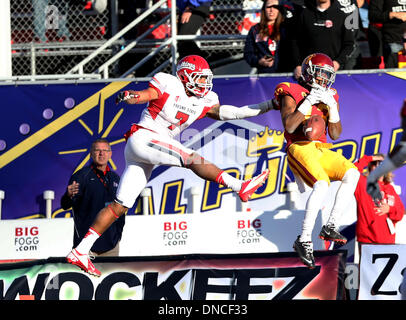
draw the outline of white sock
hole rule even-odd
[[[341,184],[336,194],[334,205],[331,212],[328,220],[326,224],[334,226],[337,230],[339,222],[339,219],[343,210],[345,210],[354,194],[360,175],[359,171],[353,168],[351,168],[346,172],[344,176]]]
[[[321,180],[314,183],[312,192],[311,193],[306,204],[306,208],[305,217],[303,221],[302,228],[302,232],[299,241],[303,242],[312,241],[312,233],[317,216],[319,211],[322,207],[323,201],[327,193],[329,185],[327,181]]]
[[[216,182],[227,187],[232,189],[233,191],[238,192],[241,190],[241,186],[243,182],[243,181],[240,180],[235,178],[229,174],[224,171],[223,171],[217,176],[216,181]]]
[[[89,228],[88,232],[86,234],[82,240],[79,244],[75,249],[81,254],[88,254],[95,241],[100,237],[100,233],[99,235],[93,228]]]

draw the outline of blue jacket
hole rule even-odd
[[[210,6],[212,1],[213,0],[177,0],[176,3],[177,7],[182,11],[187,7],[195,8],[203,5],[204,6]]]
[[[83,168],[72,175],[69,181],[69,185],[74,181],[79,182],[79,193],[71,199],[66,192],[61,199],[61,205],[63,209],[73,208],[74,220],[75,228],[74,232],[73,247],[76,247],[85,235],[97,216],[98,212],[108,204],[114,200],[120,177],[113,171],[108,169],[105,174],[101,171],[94,168],[93,164]],[[123,229],[125,222],[125,215],[122,215],[108,228],[94,244],[91,250],[97,253],[102,253],[113,249],[117,244],[121,238]]]
[[[259,32],[259,24],[255,24],[257,25],[252,26],[247,35],[245,43],[244,52],[244,58],[249,65],[258,69],[258,73],[272,73],[277,72],[278,65],[279,59],[279,52],[278,48],[275,52],[274,59],[274,63],[272,67],[264,67],[259,65],[258,62],[260,59],[266,55],[271,55],[271,51],[269,50],[269,46],[267,41],[259,40],[257,39]],[[279,47],[279,42],[277,42],[277,48]]]

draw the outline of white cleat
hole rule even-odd
[[[86,272],[92,275],[99,277],[102,273],[97,269],[96,269],[92,262],[90,260],[88,255],[86,254],[80,254],[76,249],[72,249],[72,250],[68,255],[66,258],[67,262],[69,263],[77,266]]]
[[[265,169],[261,174],[243,182],[241,189],[238,194],[241,200],[241,201],[246,202],[250,199],[253,193],[261,186],[262,186],[269,175],[269,169]]]

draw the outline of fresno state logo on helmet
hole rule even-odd
[[[182,83],[187,90],[187,92],[191,93],[199,98],[203,97],[211,91],[213,85],[212,82],[213,75],[207,62],[205,59],[197,55],[191,55],[183,58],[178,62],[177,69],[176,73],[178,78]]]
[[[178,64],[177,69],[178,72],[179,70],[184,68],[192,70],[192,71],[196,70],[196,68],[195,64],[192,63],[188,61],[182,61]]]

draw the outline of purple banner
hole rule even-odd
[[[61,210],[59,201],[66,189],[69,178],[74,171],[88,163],[90,143],[96,138],[105,137],[112,143],[113,156],[111,165],[120,175],[124,169],[123,149],[124,145],[123,135],[133,122],[137,122],[144,105],[114,105],[116,93],[123,89],[142,89],[147,87],[147,82],[116,82],[108,83],[1,86],[2,116],[0,120],[0,190],[5,190],[5,198],[2,202],[2,219],[14,219],[45,216],[44,190],[54,190],[53,217],[68,217],[72,212]],[[351,162],[365,154],[388,153],[401,137],[399,110],[406,93],[406,80],[393,75],[381,73],[377,74],[338,75],[335,85],[340,97],[340,113],[343,125],[343,134],[335,145]],[[273,111],[258,117],[226,123],[218,122],[205,118],[193,124],[188,137],[182,136],[182,142],[195,146],[198,141],[196,137],[202,133],[199,148],[210,161],[212,156],[204,147],[205,129],[228,130],[238,133],[238,129],[253,131],[261,147],[254,151],[250,149],[249,134],[240,138],[246,140],[247,148],[243,150],[248,160],[237,161],[233,164],[225,161],[214,162],[223,168],[238,171],[241,176],[255,173],[259,167],[273,166],[272,181],[259,192],[252,202],[252,208],[258,210],[271,210],[281,206],[284,202],[286,181],[292,178],[286,165],[283,149],[283,141],[279,141],[278,147],[272,147],[262,138],[278,139],[283,129],[279,112]],[[180,169],[156,168],[148,186],[154,190],[151,213],[186,213],[181,204],[186,205],[182,195],[178,203],[174,200],[179,192],[187,191],[187,185],[202,184],[203,195],[201,206],[202,211],[229,210],[228,203],[221,200],[226,191],[212,185],[205,184],[201,179],[190,174],[190,170]],[[221,104],[230,104],[238,106],[255,103],[273,97],[273,90],[278,83],[293,80],[289,77],[272,77],[250,78],[214,79],[214,91],[218,93]],[[406,170],[402,168],[396,171],[395,182],[406,190]],[[127,214],[137,214],[141,212],[140,201]],[[249,161],[252,153],[257,157]],[[404,192],[401,199],[406,203]],[[210,139],[208,146],[216,140]]]

